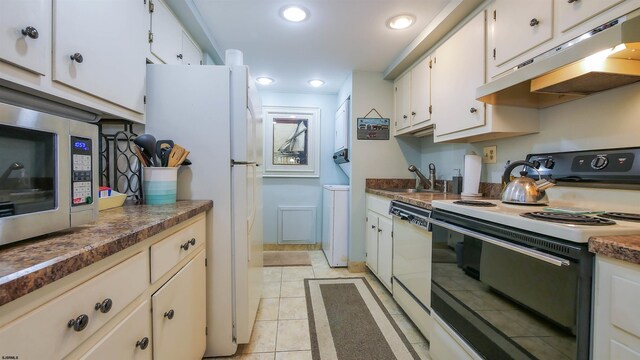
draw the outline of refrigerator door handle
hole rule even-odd
[[[241,161],[237,161],[233,159],[232,158],[230,162],[231,166],[232,167],[238,165],[258,165],[257,162]]]

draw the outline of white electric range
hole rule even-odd
[[[521,358],[544,359],[552,358],[589,359],[591,350],[591,326],[594,255],[588,251],[589,237],[597,236],[640,234],[640,147],[558,153],[530,154],[526,158],[545,178],[558,181],[558,185],[546,190],[549,200],[546,205],[517,205],[503,203],[499,200],[460,202],[451,200],[433,201],[429,223],[432,228],[431,297],[433,324],[431,350],[435,357],[462,351],[483,358]],[[456,342],[460,349],[451,348]]]

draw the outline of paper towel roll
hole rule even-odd
[[[230,66],[236,66],[243,65],[243,55],[242,51],[235,49],[227,49],[225,52],[225,65]]]
[[[481,172],[481,156],[474,154],[465,155],[464,167],[463,188],[461,195],[466,196],[481,196],[482,194],[478,192]]]

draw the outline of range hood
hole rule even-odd
[[[494,105],[505,105],[535,108],[544,108],[584,97],[591,94],[640,81],[640,11],[636,11],[605,24],[519,65],[509,73],[478,88],[476,92],[477,100]]]

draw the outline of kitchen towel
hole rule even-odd
[[[479,188],[481,169],[481,162],[482,158],[474,153],[474,154],[465,155],[464,168],[463,186],[461,196],[482,196],[482,194],[478,192]]]

